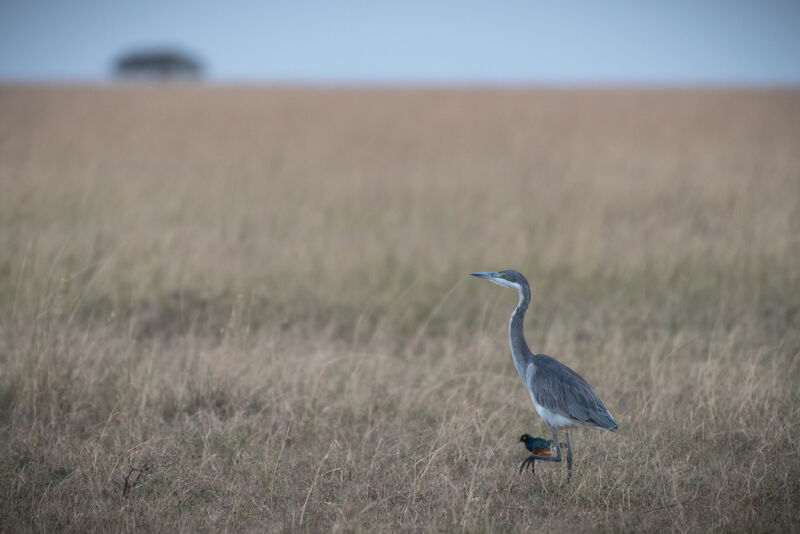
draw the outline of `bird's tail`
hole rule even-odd
[[[591,422],[599,428],[613,432],[617,432],[618,428],[618,424],[608,410],[605,410],[605,413],[597,414],[591,418]]]

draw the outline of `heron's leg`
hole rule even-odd
[[[530,464],[532,471],[534,470],[533,463],[536,460],[559,462],[562,460],[560,444],[558,440],[557,429],[550,425],[550,429],[553,435],[553,442],[556,447],[556,456],[547,456],[532,454],[521,463],[519,471],[521,473]]]
[[[568,474],[568,483],[571,478],[572,464],[572,460],[573,458],[572,454],[570,438],[569,433],[569,429],[565,430],[566,435],[567,447],[567,454],[566,454]]]

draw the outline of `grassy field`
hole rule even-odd
[[[800,92],[656,91],[269,89],[186,87],[69,88],[0,87],[0,476],[0,531],[520,531],[799,531],[800,518]],[[517,295],[467,275],[473,270],[519,269],[532,282],[534,298],[526,323],[528,343],[579,371],[594,386],[619,423],[619,433],[574,432],[575,473],[567,485],[565,465],[539,463],[536,474],[518,474],[522,433],[548,436],[511,362],[505,329]]]

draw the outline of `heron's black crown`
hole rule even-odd
[[[497,276],[501,277],[511,282],[519,284],[525,286],[529,286],[527,279],[519,272],[515,270],[511,269],[506,270],[498,271]]]

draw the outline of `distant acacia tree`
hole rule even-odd
[[[190,55],[177,50],[165,49],[154,49],[133,51],[121,55],[115,62],[115,73],[118,78],[155,79],[162,80],[173,79],[197,79],[201,77],[203,68],[202,63]]]

